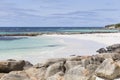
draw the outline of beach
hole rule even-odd
[[[27,60],[34,64],[38,63],[42,61],[44,61],[50,58],[57,58],[66,57],[64,58],[74,55],[81,55],[79,56],[88,55],[94,55],[98,53],[96,51],[100,48],[108,46],[114,44],[120,43],[120,33],[95,33],[93,34],[75,34],[67,35],[69,34],[64,35],[60,34],[46,34],[37,36],[29,37],[27,38],[29,39],[17,40],[13,41],[9,41],[7,42],[7,46],[8,50],[6,50],[6,46],[3,45],[2,47],[4,48],[5,46],[5,50],[1,50],[1,60],[11,59],[22,60]],[[11,45],[13,45],[12,49],[11,46]],[[20,47],[17,46],[19,45]],[[6,43],[5,41],[4,43]]]

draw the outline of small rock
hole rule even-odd
[[[13,71],[15,72],[10,72],[10,73],[3,76],[0,80],[31,80],[27,74],[23,71]]]
[[[101,48],[95,52],[102,53],[106,53],[108,51],[106,49],[102,48]]]

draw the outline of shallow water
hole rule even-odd
[[[51,38],[46,37],[42,36],[38,36],[40,37],[29,37],[18,39],[12,39],[12,40],[7,38],[6,36],[6,40],[4,39],[5,40],[0,40],[0,46],[1,44],[0,49],[0,59],[1,59],[16,58],[14,59],[19,58],[17,59],[23,58],[23,59],[28,56],[31,55],[37,55],[38,53],[41,54],[41,52],[48,50],[48,51],[58,47],[62,45],[58,44],[58,42]]]

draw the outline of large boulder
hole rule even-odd
[[[61,72],[59,71],[65,72],[64,62],[61,62],[53,64],[47,68],[45,79],[46,77],[46,79],[51,76],[57,74],[55,73]]]
[[[27,68],[32,66],[33,65],[28,62],[23,60],[15,61],[17,60],[8,60],[6,61],[0,61],[0,73],[7,73],[11,71],[17,71],[27,69]]]
[[[6,73],[0,73],[0,78],[4,76]]]
[[[112,80],[119,77],[120,75],[120,67],[118,62],[113,61],[113,59],[109,58],[105,60],[104,61],[98,68],[97,68],[95,72],[96,76],[106,79]]]
[[[107,49],[107,51],[112,52],[116,52],[118,49],[118,52],[120,48],[120,44],[116,44],[106,47]]]
[[[25,61],[25,64],[23,68],[25,70],[30,68],[33,67],[33,63],[32,65],[29,61]]]
[[[66,61],[65,65],[66,71],[66,72],[70,69],[78,65],[81,65],[81,61]]]
[[[102,53],[120,53],[120,44],[115,44],[107,47],[106,46],[106,50],[105,48],[101,48],[95,52]]]
[[[64,77],[64,80],[89,80],[91,78],[92,74],[88,69],[86,69],[80,65],[79,65],[75,67],[74,67],[67,72]]]
[[[67,58],[67,61],[81,61],[83,57],[81,56],[69,56],[71,57]]]
[[[63,72],[60,72],[56,73],[56,74],[52,76],[47,78],[47,80],[64,80],[64,73]]]
[[[82,66],[86,68],[88,65],[93,64],[99,65],[104,61],[104,57],[102,57],[98,55],[93,55],[93,56],[86,58],[85,58],[81,60],[82,64]]]
[[[40,68],[36,68],[32,67],[34,68],[30,68],[26,70],[25,71],[30,78],[32,80],[45,80],[46,68],[44,67]]]
[[[13,71],[15,72],[10,72],[10,73],[3,76],[0,80],[31,80],[27,74],[23,71]]]
[[[44,67],[48,67],[53,64],[56,63],[61,62],[65,62],[67,60],[64,58],[57,58],[55,59],[49,59],[44,63],[41,65],[39,66]]]
[[[108,51],[104,48],[101,48],[95,52],[102,53],[106,53]]]
[[[120,54],[118,53],[104,53],[102,54],[97,54],[97,56],[99,56],[104,59],[106,59],[110,58],[114,60],[120,60]]]

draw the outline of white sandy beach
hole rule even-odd
[[[111,45],[120,43],[120,33],[98,33],[94,34],[83,34],[67,35],[54,35],[56,34],[52,35],[44,35],[47,36],[52,37],[58,39],[59,41],[60,39],[62,43],[66,44],[66,45],[65,49],[64,47],[63,50],[59,51],[59,53],[65,53],[65,51],[72,53],[74,53],[70,55],[89,55],[96,54],[96,50],[100,48],[105,47]]]
[[[97,54],[96,50],[100,48],[108,46],[113,44],[117,44],[120,43],[120,33],[98,33],[94,34],[82,34],[66,35],[59,35],[55,34],[51,35],[44,35],[42,36],[51,37],[59,40],[60,43],[65,44],[65,47],[60,48],[53,51],[50,51],[50,54],[45,54],[42,56],[47,56],[43,58],[46,58],[44,59],[49,58],[63,57],[67,57],[71,55],[92,55]]]
[[[97,33],[95,34],[82,34],[68,35],[54,35],[56,34],[52,35],[45,35],[48,36],[57,38],[61,38],[74,39],[85,40],[89,40],[93,41],[104,44],[107,46],[114,44],[120,43],[120,33]]]

